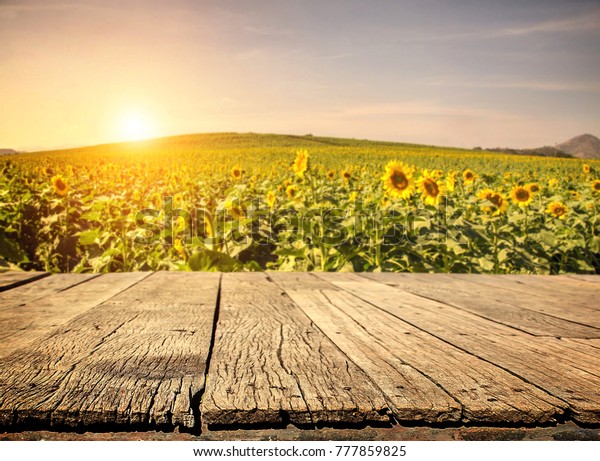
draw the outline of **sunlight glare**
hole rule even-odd
[[[152,122],[147,116],[138,112],[130,112],[121,117],[119,124],[121,135],[126,141],[143,140],[155,136],[154,124]]]

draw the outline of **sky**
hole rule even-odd
[[[177,134],[227,131],[321,135],[463,147],[533,147],[556,144],[585,132],[600,136],[600,0],[495,0],[142,0],[0,0],[0,148],[31,150],[84,145]]]

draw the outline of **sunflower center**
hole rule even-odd
[[[56,188],[60,190],[62,190],[66,188],[66,186],[62,179],[57,179],[55,183]]]
[[[498,194],[491,194],[488,198],[489,201],[495,206],[499,208],[502,204],[503,200],[501,196]]]
[[[554,214],[557,216],[561,216],[566,213],[564,207],[560,206],[556,206],[554,210]]]
[[[515,196],[518,201],[523,202],[527,201],[529,198],[529,193],[526,189],[522,188],[520,188],[515,192]]]
[[[437,184],[434,180],[428,178],[424,181],[423,186],[424,190],[426,191],[427,195],[433,197],[437,197],[439,194],[439,188]]]
[[[395,171],[391,177],[390,178],[391,181],[394,187],[399,190],[403,190],[407,188],[408,186],[408,180],[406,176],[403,172],[399,171]]]

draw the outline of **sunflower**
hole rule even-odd
[[[239,205],[234,204],[231,200],[226,200],[224,205],[226,209],[233,218],[237,220],[243,219],[244,215],[244,213],[242,209]]]
[[[522,207],[525,207],[529,205],[533,199],[533,195],[528,189],[523,186],[515,186],[511,192],[511,197],[514,203]]]
[[[436,175],[434,171],[423,170],[417,184],[421,192],[422,197],[426,204],[437,205],[444,194],[443,187],[438,183],[436,179]]]
[[[172,198],[172,202],[175,207],[178,208],[182,206],[183,202],[183,198],[182,194],[178,193],[176,193]]]
[[[455,172],[451,172],[447,174],[445,183],[447,191],[450,192],[454,192],[455,188],[456,177],[456,173]]]
[[[305,173],[308,168],[308,152],[305,150],[299,150],[296,154],[296,158],[292,167],[293,171],[298,177],[303,178]]]
[[[177,238],[174,242],[174,248],[179,255],[182,259],[187,260],[188,256],[183,239]]]
[[[345,182],[349,181],[352,177],[352,173],[348,170],[344,170],[341,174],[341,175]]]
[[[551,178],[548,182],[549,187],[554,188],[558,187],[560,183],[558,179],[556,178]]]
[[[597,180],[592,181],[591,186],[592,190],[596,193],[600,193],[600,180],[597,179]]]
[[[541,189],[538,183],[528,183],[530,184],[526,184],[525,187],[530,193],[534,194],[540,191]]]
[[[241,179],[243,172],[243,170],[238,166],[234,166],[231,170],[231,176],[234,180],[238,180]]]
[[[69,190],[69,186],[65,181],[60,175],[57,175],[52,178],[52,184],[57,194],[61,196],[65,196],[68,192]]]
[[[414,171],[414,167],[407,166],[400,162],[392,161],[385,166],[385,173],[380,179],[384,182],[383,186],[387,194],[392,197],[408,199],[414,191],[414,182],[413,177]]]
[[[327,173],[327,178],[331,180],[335,177],[336,173],[334,170],[329,170]]]
[[[211,215],[205,212],[203,222],[204,220],[204,230],[207,237],[212,239],[216,237],[216,234],[214,225]]]
[[[463,180],[465,184],[469,184],[473,182],[476,178],[477,176],[472,170],[468,169],[466,169],[463,173]]]
[[[589,164],[583,164],[582,167],[583,171],[585,174],[589,174],[591,172],[591,168]]]
[[[357,198],[357,194],[358,195],[356,191],[352,191],[349,196],[349,201],[351,202],[355,202]]]
[[[477,198],[491,202],[492,206],[482,206],[483,211],[489,214],[496,216],[500,214],[505,213],[508,207],[508,202],[501,194],[490,189],[486,189],[479,193]]]
[[[298,191],[296,186],[294,185],[290,185],[286,187],[286,195],[291,199],[295,197],[296,197]]]
[[[553,202],[549,204],[547,210],[546,208],[546,213],[550,214],[556,218],[563,220],[565,219],[567,212],[568,214],[568,209],[566,205],[562,203],[558,202]]]
[[[269,191],[266,196],[266,200],[267,204],[271,209],[273,208],[275,204],[277,199],[276,195],[274,191]]]
[[[186,221],[184,217],[179,215],[175,221],[175,233],[180,232],[186,229]]]

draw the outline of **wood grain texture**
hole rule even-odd
[[[83,284],[77,284],[55,294],[44,298],[39,298],[28,303],[21,303],[17,306],[0,310],[0,357],[5,356],[32,343],[41,339],[72,319],[118,294],[149,275],[149,273],[136,272],[138,273],[114,274],[107,274],[90,279]]]
[[[465,423],[482,422],[493,423],[544,423],[554,421],[564,413],[564,404],[546,393],[503,370],[457,348],[381,310],[349,293],[334,288],[318,290],[294,289],[291,283],[285,284],[286,275],[273,274],[273,279],[283,281],[287,292],[307,313],[312,320],[352,359],[375,381],[393,403],[395,410],[401,409],[399,419],[419,420],[423,417],[438,419],[458,417]],[[399,367],[392,381],[378,379],[382,362],[394,366],[402,364],[417,372],[422,380],[408,379],[411,384],[395,380],[403,369]],[[437,387],[437,392],[430,389],[432,385]],[[428,386],[422,383],[424,377],[428,382]],[[512,392],[515,388],[521,389],[518,393]],[[457,402],[461,411],[456,413]],[[418,394],[426,389],[425,395]],[[393,385],[400,384],[400,390]],[[303,277],[313,277],[308,274]]]
[[[416,274],[366,273],[359,276],[397,287],[408,292],[431,299],[462,309],[491,320],[537,336],[548,336],[581,338],[600,337],[600,329],[555,317],[527,308],[529,298],[518,297],[519,306],[509,302],[517,297],[511,292],[509,298],[498,288],[484,284],[465,282],[464,278],[448,279],[437,274]]]
[[[440,274],[440,284],[444,279],[451,278],[466,286],[481,285],[491,286],[498,297],[506,302],[519,307],[539,312],[586,325],[600,328],[600,312],[598,308],[597,291],[591,286],[589,290],[580,289],[576,296],[573,294],[561,293],[559,289],[555,292],[548,286],[541,288],[534,285],[536,279],[515,279],[511,277],[484,275],[475,277],[475,274]]]
[[[369,316],[374,314],[373,307],[325,282],[310,274],[292,273],[273,273],[269,275],[308,316],[320,330],[324,332],[348,357],[364,371],[384,394],[396,418],[402,421],[422,421],[429,422],[460,421],[463,407],[444,389],[410,363],[416,345],[406,328],[411,329],[409,325],[394,326],[392,334],[387,331],[383,332],[379,329],[382,325],[374,319],[365,320],[364,314],[358,318],[350,316],[348,312],[351,308],[355,311],[364,309]],[[408,349],[404,345],[405,335],[412,344]],[[365,324],[378,329],[375,335]],[[438,355],[438,362],[444,358]],[[341,303],[344,309],[339,309]]]
[[[12,309],[16,307],[23,306],[33,301],[51,296],[69,288],[88,281],[100,276],[97,274],[54,274],[49,276],[28,284],[17,287],[0,293],[0,311],[7,309]]]
[[[572,278],[576,280],[585,281],[593,283],[600,284],[600,275],[584,274],[569,274],[567,275],[563,275],[560,277],[567,277]]]
[[[204,425],[265,424],[329,425],[340,423],[358,423],[389,420],[387,403],[380,392],[360,369],[336,348],[285,293],[263,273],[246,273],[242,274],[223,274],[218,322],[206,387],[201,406],[202,421]]]
[[[466,424],[472,427],[535,425],[570,419],[578,423],[600,425],[600,336],[598,332],[598,276],[487,276],[438,274],[248,273],[235,274],[164,272],[98,275],[66,274],[52,275],[0,292],[0,427],[8,431],[41,426],[55,430],[144,430],[230,426],[281,427],[290,422],[300,427],[378,424],[393,419],[427,427]]]
[[[0,373],[0,424],[7,426],[34,421],[45,425],[66,426],[124,425],[129,427],[142,425],[193,426],[195,422],[193,400],[204,387],[204,374],[211,336],[218,289],[219,274],[161,272],[153,274],[124,292],[93,308],[58,329],[50,336],[28,348],[5,358]]]
[[[529,293],[540,293],[545,296],[551,295],[569,299],[573,299],[585,306],[595,309],[600,309],[600,303],[597,298],[600,288],[599,286],[582,279],[563,275],[516,275],[509,274],[501,276],[504,279],[516,282],[514,288],[522,292]],[[481,278],[482,282],[490,277]]]
[[[6,291],[13,288],[30,283],[50,275],[50,274],[43,272],[28,272],[9,271],[5,272],[0,272],[0,292]]]
[[[590,357],[584,358],[582,354],[562,345],[559,339],[551,338],[538,338],[436,301],[424,298],[381,283],[377,283],[352,274],[318,274],[322,278],[408,323],[476,356],[500,367],[567,403],[576,421],[595,424],[600,423],[600,380],[596,374],[600,366],[600,357],[593,348],[589,348]]]

